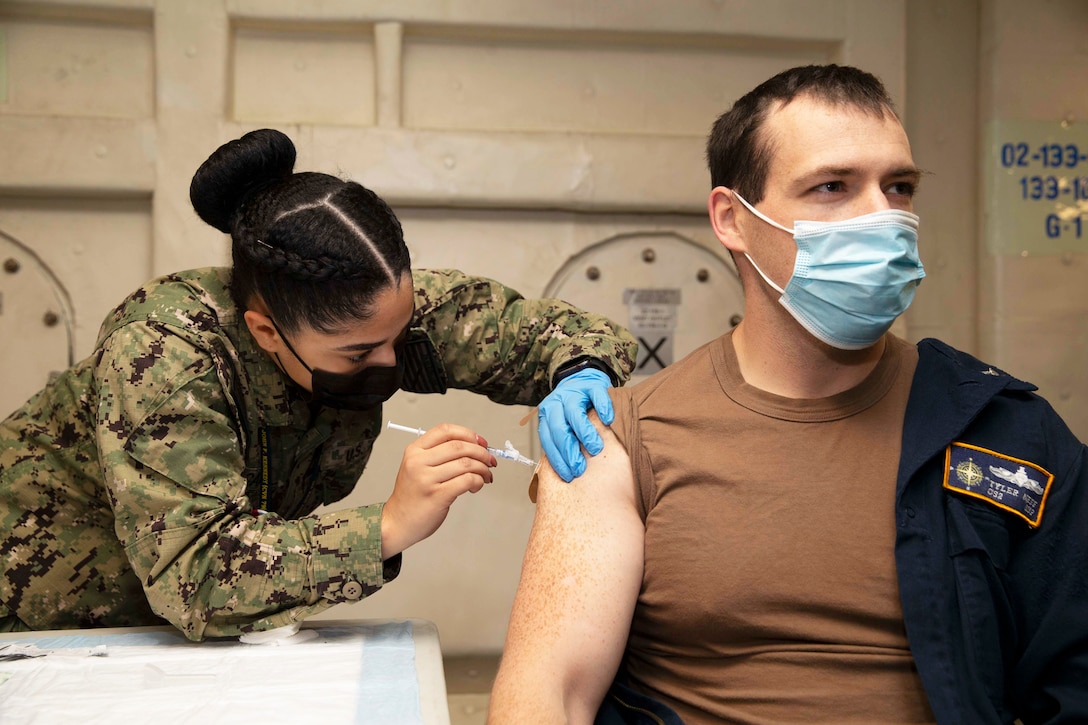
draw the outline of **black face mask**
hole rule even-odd
[[[352,410],[368,410],[379,406],[391,397],[400,388],[402,377],[403,343],[399,344],[394,347],[397,364],[393,366],[370,366],[351,374],[338,374],[319,369],[312,369],[297,353],[283,334],[276,328],[289,350],[311,375],[311,402],[335,409]]]
[[[379,406],[391,397],[400,387],[402,376],[402,370],[399,363],[393,366],[371,366],[353,374],[336,374],[318,369],[312,370],[312,401],[331,408],[351,410],[368,410]],[[399,346],[396,350],[398,362],[402,354]]]

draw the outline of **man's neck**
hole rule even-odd
[[[746,383],[772,394],[795,399],[815,399],[828,397],[854,387],[863,381],[873,370],[883,355],[887,337],[883,337],[870,347],[860,350],[841,350],[822,343],[798,326],[792,328],[769,325],[762,326],[756,334],[750,332],[756,325],[746,325],[747,318],[733,331],[733,343],[742,375]]]

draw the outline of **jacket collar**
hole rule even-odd
[[[1003,371],[935,339],[927,338],[918,343],[919,357],[908,400],[903,430],[902,456],[900,461],[897,497],[902,494],[904,486],[918,468],[958,437],[995,396],[1005,390],[1029,392],[1038,389],[1035,385],[1018,379]]]

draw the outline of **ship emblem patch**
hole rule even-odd
[[[1022,518],[1033,528],[1038,526],[1042,517],[1047,495],[1054,476],[1042,467],[1027,461],[961,442],[955,442],[946,449],[946,462],[943,487],[947,489],[985,501]]]

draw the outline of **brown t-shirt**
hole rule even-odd
[[[858,387],[825,399],[791,399],[769,394],[743,382],[729,333],[639,385],[614,391],[616,417],[613,429],[630,454],[646,529],[644,576],[624,660],[633,685],[673,706],[687,722],[780,723],[784,722],[885,723],[934,722],[907,644],[898,593],[894,555],[894,495],[904,412],[917,359],[917,348],[891,335],[880,363]]]

